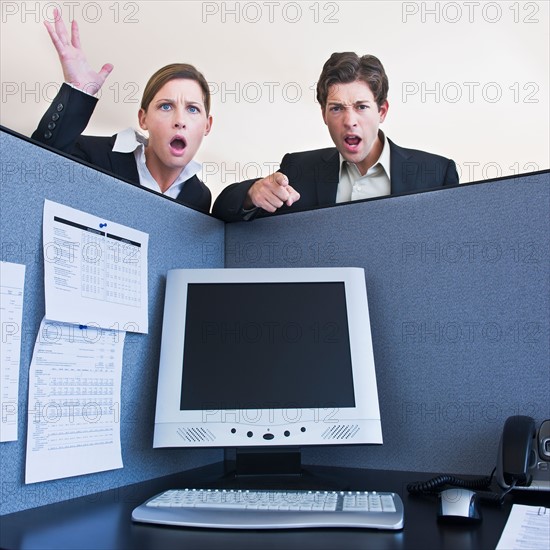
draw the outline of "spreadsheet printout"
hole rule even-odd
[[[29,393],[26,468],[25,482],[30,483],[68,477],[118,468],[122,467],[120,432],[120,405],[122,360],[125,332],[83,327],[43,319],[35,345],[29,373]]]
[[[46,319],[76,324],[130,332],[148,333],[148,302],[147,279],[148,234],[96,216],[47,200],[44,205],[43,232]]]
[[[20,358],[21,352],[22,318],[24,291],[25,265],[4,262],[0,262],[0,315],[1,337],[0,383],[1,393],[0,397],[1,405],[0,442],[17,441],[17,431],[18,423]]]

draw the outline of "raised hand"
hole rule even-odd
[[[54,25],[45,20],[44,24],[56,49],[61,63],[65,81],[82,90],[92,95],[96,94],[102,86],[106,79],[113,69],[113,64],[105,64],[98,73],[92,70],[81,47],[79,31],[78,25],[76,21],[72,21],[70,38],[59,11],[55,8],[54,13],[55,20]]]

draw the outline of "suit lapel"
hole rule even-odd
[[[323,206],[335,203],[340,171],[339,154],[335,147],[323,152],[321,161],[316,167],[315,179],[316,183],[318,205]]]
[[[116,140],[117,135],[116,134],[111,137],[109,145],[109,152],[108,154],[111,165],[111,171],[119,176],[139,185],[140,183],[135,157],[133,153],[129,153],[113,152],[112,149]]]
[[[398,194],[410,190],[410,182],[416,180],[418,167],[415,163],[408,162],[409,157],[402,148],[396,145],[390,140],[388,139],[390,147],[391,194]]]
[[[339,154],[336,148],[331,148],[323,152],[320,163],[316,167],[315,179],[317,183],[317,193],[318,205],[334,204],[336,201],[336,196],[340,173],[340,159]],[[410,190],[412,183],[416,181],[417,177],[418,167],[416,163],[410,161],[410,155],[406,153],[404,149],[396,145],[388,139],[390,147],[391,194],[397,194],[406,192]]]
[[[113,172],[136,184],[140,184],[139,175],[135,159],[133,153],[112,153],[111,159],[113,167]]]
[[[179,202],[183,204],[188,204],[195,205],[199,203],[201,197],[200,188],[200,180],[196,177],[198,176],[194,176],[186,181],[176,199]]]
[[[111,139],[108,154],[112,172],[120,177],[140,186],[140,180],[134,153],[113,152],[112,149],[116,139],[116,134]],[[194,176],[187,181],[178,195],[176,201],[208,213],[211,201],[211,196],[197,176]]]

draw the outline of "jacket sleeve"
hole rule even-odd
[[[96,97],[91,96],[64,83],[48,109],[40,121],[38,126],[31,137],[35,140],[67,153],[72,153],[77,140],[86,127],[98,101]]]
[[[447,168],[442,185],[446,185],[451,186],[459,184],[459,178],[455,162],[453,160],[449,159],[447,166]]]
[[[228,222],[239,221],[251,221],[256,218],[276,215],[288,211],[288,207],[284,205],[273,213],[269,213],[261,208],[257,207],[244,211],[243,206],[249,190],[254,183],[261,178],[257,178],[233,184],[225,188],[219,195],[214,204],[212,213],[218,218]],[[283,173],[289,178],[290,184],[294,186],[294,178],[300,178],[302,171],[299,160],[297,161],[300,157],[294,153],[286,153],[283,158],[277,171]]]
[[[222,190],[222,191],[215,201],[212,210],[213,215],[222,220],[227,222],[242,221],[247,221],[253,219],[257,214],[260,209],[256,208],[250,210],[244,210],[243,205],[250,188],[258,179],[252,179],[230,185]]]

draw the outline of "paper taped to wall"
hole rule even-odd
[[[22,325],[22,318],[24,291],[25,266],[7,262],[0,262],[0,303],[1,349],[0,368],[1,407],[0,442],[17,441],[18,414],[19,398],[18,399]]]
[[[74,476],[118,468],[122,467],[120,435],[120,404],[122,360],[125,332],[83,327],[43,319],[36,342],[30,368],[26,466],[25,483],[31,483]]]
[[[46,318],[68,323],[141,333],[148,333],[148,299],[147,280],[148,234],[45,199],[43,222],[44,267],[46,311]]]

